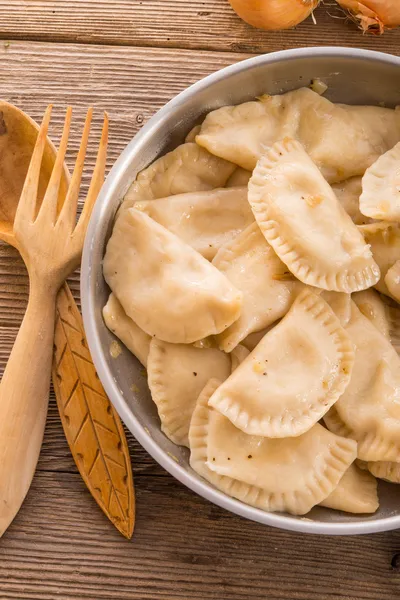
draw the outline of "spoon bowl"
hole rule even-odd
[[[18,247],[13,231],[13,225],[16,211],[28,170],[31,157],[36,143],[39,127],[37,123],[22,111],[16,107],[4,101],[0,101],[0,239],[17,248]],[[42,162],[40,175],[36,210],[38,210],[45,194],[54,165],[56,156],[56,149],[47,136]],[[58,200],[58,210],[62,206],[67,192],[70,176],[65,164],[60,186]]]

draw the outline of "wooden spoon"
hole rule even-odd
[[[0,536],[4,533],[18,511],[29,488],[36,466],[42,442],[47,411],[53,346],[56,295],[65,278],[79,265],[84,238],[91,211],[104,179],[108,127],[106,116],[98,156],[86,202],[80,218],[76,225],[76,210],[91,122],[91,111],[89,111],[73,176],[65,199],[60,210],[59,201],[64,170],[64,159],[68,141],[71,118],[71,109],[67,110],[63,136],[51,176],[44,156],[51,111],[51,106],[46,112],[39,132],[23,189],[15,214],[13,227],[6,228],[5,236],[20,252],[28,269],[30,280],[30,294],[27,310],[2,379],[0,387]],[[6,203],[3,211],[5,222],[12,214],[14,207]],[[40,196],[46,185],[40,190],[40,178],[48,183],[44,197]]]
[[[28,115],[14,106],[4,101],[0,101],[0,238],[16,248],[16,242],[13,232],[13,222],[37,138],[39,127]],[[41,168],[38,192],[38,207],[42,202],[54,165],[57,150],[47,137]],[[66,196],[70,178],[71,177],[65,165],[60,183],[58,209],[61,206]]]
[[[63,428],[74,459],[83,479],[96,502],[119,531],[127,538],[132,537],[135,517],[134,485],[128,445],[120,419],[110,402],[98,378],[87,344],[81,316],[68,286],[65,282],[57,296],[56,321],[53,360],[53,383]],[[40,126],[23,112],[11,104],[0,101],[0,238],[17,248],[17,244],[13,232],[13,222]],[[41,168],[38,193],[39,205],[42,201],[58,153],[48,137]],[[70,178],[69,172],[65,166],[61,181],[58,202],[58,211],[65,200]],[[75,434],[80,428],[80,436]]]

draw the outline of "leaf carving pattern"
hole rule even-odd
[[[108,399],[96,372],[87,344],[81,315],[66,283],[58,293],[55,333],[55,341],[52,373],[57,402],[65,434],[77,467],[90,492],[100,507],[119,531],[128,539],[132,537],[135,518],[135,503],[132,471],[128,446],[122,424],[115,410]]]

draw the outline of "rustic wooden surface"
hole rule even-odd
[[[400,533],[392,532],[365,537],[335,538],[299,535],[268,528],[232,515],[194,495],[162,470],[129,435],[136,489],[137,521],[133,541],[123,539],[100,511],[84,487],[68,449],[52,393],[44,445],[33,486],[15,522],[0,541],[0,600],[78,600],[160,600],[252,600],[395,600],[400,597]],[[92,103],[97,110],[95,133],[100,131],[102,109],[107,109],[111,119],[109,167],[142,124],[170,98],[204,75],[255,53],[309,45],[340,45],[364,47],[400,54],[400,30],[379,38],[363,36],[349,23],[326,16],[324,6],[316,11],[317,27],[309,20],[294,31],[270,34],[253,30],[236,18],[225,0],[0,0],[0,95],[39,119],[49,100],[56,104],[52,136],[58,142],[65,104],[72,103],[82,125],[85,107]],[[26,272],[16,250],[0,244],[0,364],[3,369],[25,309],[28,290]],[[79,281],[77,273],[70,280],[71,288],[79,301]],[[70,159],[80,134],[76,128]],[[326,7],[335,16],[341,16],[335,8]]]

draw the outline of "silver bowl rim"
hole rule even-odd
[[[117,382],[107,364],[96,325],[92,274],[94,265],[93,249],[98,241],[98,224],[102,222],[108,201],[114,194],[122,179],[126,178],[132,155],[136,155],[157,130],[161,123],[170,119],[173,112],[192,95],[215,83],[223,78],[257,66],[261,64],[304,58],[353,58],[385,63],[400,67],[400,58],[381,52],[352,48],[321,46],[279,51],[244,60],[219,70],[195,83],[173,98],[148,121],[126,147],[113,166],[100,193],[92,214],[87,233],[83,251],[81,271],[81,296],[83,320],[89,346],[96,369],[107,394],[125,424],[137,440],[156,461],[180,482],[190,489],[211,502],[242,517],[268,525],[291,531],[318,534],[344,535],[367,534],[392,530],[400,527],[400,514],[380,519],[372,519],[350,523],[333,523],[313,521],[307,518],[301,519],[278,513],[269,513],[252,507],[230,497],[214,488],[207,482],[195,478],[162,449],[151,437],[132,412],[118,388]]]

